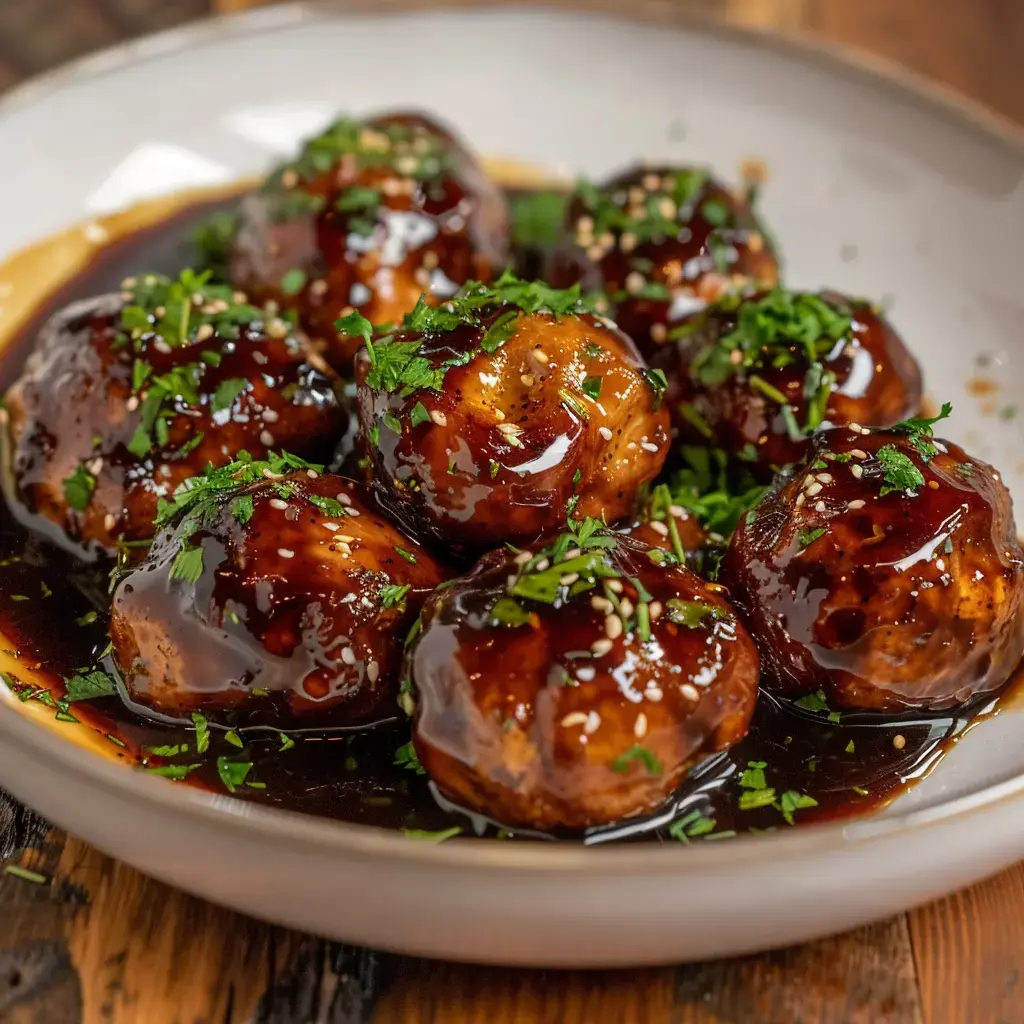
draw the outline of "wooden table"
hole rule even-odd
[[[0,873],[0,1024],[343,1024],[441,1022],[588,1024],[975,1024],[1024,1024],[1024,866],[909,914],[834,938],[762,956],[660,969],[600,973],[498,970],[439,964],[330,943],[251,920],[166,888],[42,822],[0,794],[0,864],[23,866],[47,878],[45,885]],[[739,23],[802,31],[894,58],[1024,123],[1024,4],[1019,0],[700,0],[692,5]],[[244,7],[250,0],[0,0],[0,88],[90,49],[220,9]]]

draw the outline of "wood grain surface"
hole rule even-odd
[[[0,791],[0,864],[19,873],[0,873],[0,1024],[514,1024],[1024,1024],[1024,866],[917,911],[845,935],[762,956],[639,971],[569,972],[481,969],[398,957],[317,939],[254,921],[167,888],[47,825]],[[1024,4],[1019,0],[698,0],[688,6],[743,24],[804,33],[888,57],[1024,123]],[[250,6],[249,0],[0,0],[0,89],[90,50],[208,13]]]

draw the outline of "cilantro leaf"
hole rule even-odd
[[[662,775],[664,770],[661,763],[652,751],[640,744],[635,744],[612,761],[610,766],[612,771],[621,774],[626,773],[633,761],[641,761],[649,775]]]
[[[84,511],[90,503],[96,486],[96,478],[88,471],[83,463],[79,462],[74,472],[62,481],[63,491],[66,500],[69,506],[77,511]]]
[[[908,456],[891,444],[881,447],[874,455],[882,469],[884,482],[880,491],[881,496],[896,492],[903,492],[908,495],[912,496],[925,485],[924,475]]]
[[[105,672],[98,669],[84,674],[77,674],[65,679],[65,699],[70,702],[83,701],[116,694],[115,680]]]

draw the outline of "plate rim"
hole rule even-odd
[[[42,754],[116,795],[136,799],[271,843],[304,844],[310,852],[335,852],[376,859],[382,857],[434,866],[558,873],[597,868],[613,874],[677,874],[735,867],[770,853],[783,860],[788,852],[820,855],[970,817],[1024,795],[1024,772],[930,807],[881,818],[870,815],[760,835],[742,835],[725,844],[693,844],[682,859],[677,844],[629,846],[552,843],[503,844],[470,836],[457,843],[433,844],[409,839],[392,830],[255,804],[158,779],[72,743],[20,712],[6,692],[0,694],[0,731],[31,756]],[[694,31],[739,41],[875,85],[1006,147],[1024,160],[1024,126],[952,89],[885,58],[851,47],[780,30],[726,23],[702,12],[672,8],[660,0],[633,0],[627,11],[619,0],[544,0],[530,7],[508,0],[479,0],[475,5],[449,0],[426,4],[421,0],[298,0],[290,3],[212,16],[106,48],[26,80],[0,97],[0,118],[83,80],[95,78],[196,45],[327,19],[351,16],[378,19],[443,12],[475,15],[492,12],[595,14],[639,24],[663,23],[679,31]]]

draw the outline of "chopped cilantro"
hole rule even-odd
[[[406,596],[411,589],[411,585],[398,585],[389,583],[381,587],[379,595],[380,605],[382,609],[386,609],[397,608],[404,609]]]
[[[669,621],[687,628],[701,628],[707,619],[717,620],[729,618],[727,614],[714,606],[700,601],[694,601],[677,598],[670,598],[665,605],[665,611]]]
[[[421,402],[417,401],[410,413],[410,424],[414,427],[426,422],[429,422],[431,418],[429,413],[425,406]]]
[[[116,690],[115,682],[105,671],[95,670],[90,672],[73,675],[65,680],[65,699],[70,702],[89,700],[114,694]]]
[[[203,714],[197,711],[193,711],[191,716],[195,730],[196,736],[196,747],[197,753],[202,754],[208,750],[210,742],[210,735],[207,720]]]
[[[201,767],[201,763],[195,763],[186,765],[176,764],[157,766],[147,766],[144,770],[151,774],[175,780],[179,780],[185,778],[192,772]]]
[[[565,218],[569,199],[569,194],[550,191],[535,191],[511,198],[512,235],[518,247],[537,247],[550,245],[558,241]]]
[[[402,767],[419,775],[425,775],[426,771],[420,762],[415,750],[414,743],[410,740],[395,751],[394,765]]]
[[[880,497],[895,492],[902,492],[912,497],[925,483],[925,479],[921,471],[906,454],[899,451],[895,446],[890,444],[882,447],[874,454],[883,472],[883,484],[880,491]]]
[[[627,772],[634,761],[641,761],[649,775],[661,775],[664,769],[657,757],[647,748],[639,744],[635,744],[612,761],[610,766],[612,771],[622,774]]]
[[[797,540],[800,550],[804,550],[828,532],[826,527],[819,527],[811,529],[803,530],[798,531]]]
[[[225,756],[219,756],[216,763],[219,778],[229,792],[234,793],[241,786],[246,783],[247,778],[253,766],[253,762],[245,761],[234,761]]]
[[[530,614],[518,602],[511,598],[503,597],[496,601],[490,610],[490,617],[497,623],[508,626],[516,627],[527,624],[530,620]]]
[[[429,843],[438,844],[458,835],[462,832],[461,826],[453,826],[448,829],[437,831],[403,828],[402,833],[408,838]]]
[[[78,511],[84,511],[91,501],[96,485],[96,478],[88,471],[83,463],[79,462],[71,476],[65,478],[62,482],[64,496],[69,506]]]

